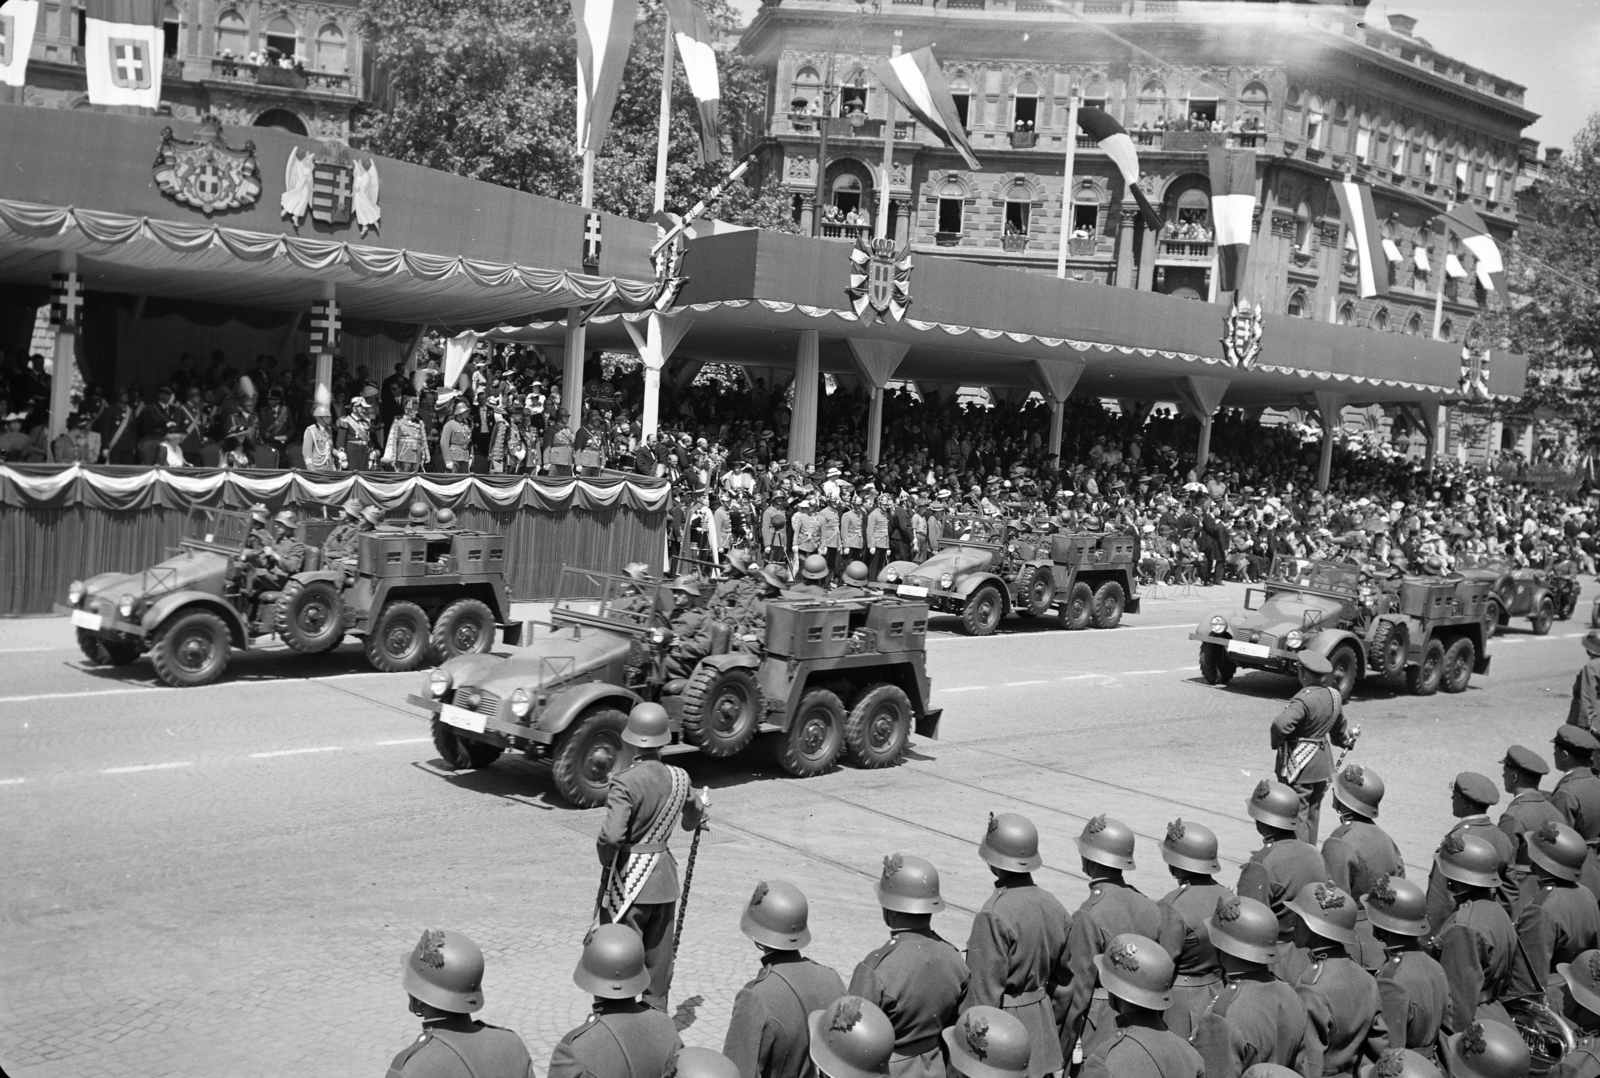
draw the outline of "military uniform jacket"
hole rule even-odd
[[[894,1027],[896,1040],[890,1070],[894,1078],[945,1078],[945,1067],[942,1056],[940,1032],[956,1022],[969,980],[968,968],[957,949],[932,931],[896,930],[889,941],[869,954],[855,969],[847,991],[868,1000],[883,1010]]]
[[[1516,933],[1509,914],[1494,900],[1473,898],[1465,902],[1444,922],[1435,938],[1439,960],[1451,989],[1451,1003],[1447,1025],[1454,1030],[1465,1030],[1474,1019],[1479,1005],[1503,999],[1510,991],[1513,959],[1517,948]]]
[[[1549,1071],[1548,1078],[1600,1078],[1600,1045],[1595,1038],[1580,1039],[1577,1050],[1567,1055]]]
[[[1600,908],[1593,893],[1584,885],[1552,880],[1540,882],[1537,876],[1530,876],[1526,882],[1525,893],[1516,921],[1516,930],[1527,960],[1519,953],[1513,965],[1511,982],[1513,995],[1542,995],[1548,982],[1561,979],[1552,973],[1558,963],[1572,962],[1582,952],[1600,946]]]
[[[1564,815],[1566,822],[1581,834],[1587,843],[1600,837],[1600,778],[1589,767],[1578,767],[1563,774],[1551,793],[1551,800]]]
[[[669,766],[658,760],[641,760],[612,776],[607,798],[607,813],[597,840],[597,852],[603,869],[611,864],[613,856],[621,851],[617,872],[625,870],[628,855],[651,829],[660,814],[671,809],[672,782]],[[652,871],[634,901],[639,904],[676,902],[680,893],[676,862],[670,850],[638,849],[641,856],[655,851],[661,853]],[[700,804],[692,793],[682,809],[684,829],[691,829],[699,822]]]
[[[1271,839],[1260,849],[1252,853],[1250,860],[1242,867],[1237,892],[1240,897],[1248,897],[1267,904],[1279,918],[1280,934],[1286,937],[1293,929],[1293,914],[1286,909],[1285,903],[1297,895],[1305,884],[1325,881],[1326,870],[1321,853],[1309,843],[1291,837]]]
[[[1500,872],[1502,883],[1497,896],[1509,915],[1513,908],[1514,888],[1510,882],[1509,875],[1515,851],[1512,842],[1501,829],[1492,825],[1487,815],[1461,818],[1450,833],[1469,832],[1492,843],[1501,857]],[[1435,865],[1430,874],[1426,897],[1426,912],[1429,924],[1436,936],[1455,910],[1455,901],[1449,892],[1445,878]]]
[[[809,1013],[823,1008],[846,992],[842,981],[834,970],[804,957],[797,952],[773,952],[763,956],[761,972],[737,993],[722,1053],[737,1065],[743,1078],[811,1078],[817,1073],[809,1057]]]
[[[865,547],[863,517],[859,511],[852,509],[844,512],[840,517],[840,532],[841,544],[843,548],[853,550],[861,549]]]
[[[1376,977],[1392,1048],[1409,1048],[1433,1059],[1436,1052],[1436,1039],[1450,1003],[1450,988],[1443,969],[1432,957],[1421,951],[1392,952]]]
[[[1511,801],[1497,823],[1499,828],[1510,840],[1514,851],[1514,864],[1523,870],[1519,875],[1525,874],[1529,863],[1525,843],[1525,834],[1530,831],[1536,831],[1546,822],[1567,823],[1566,817],[1545,791],[1533,789],[1520,791]]]
[[[874,509],[868,515],[866,520],[867,546],[874,550],[887,548],[889,544],[889,527],[888,516],[880,509]]]
[[[1600,657],[1589,661],[1581,668],[1575,678],[1567,723],[1589,729],[1596,727],[1596,718],[1600,716]]]
[[[1069,1056],[1077,1039],[1082,1037],[1084,1058],[1094,1054],[1115,1032],[1114,1011],[1105,992],[1098,989],[1098,974],[1093,958],[1103,953],[1114,937],[1132,932],[1158,942],[1176,961],[1183,948],[1185,932],[1183,920],[1170,908],[1151,899],[1133,887],[1108,880],[1093,879],[1089,895],[1072,918],[1067,946],[1071,975],[1066,1009],[1062,1021],[1062,1051]]]
[[[355,556],[358,541],[357,537],[363,530],[359,524],[351,523],[344,523],[337,526],[330,531],[321,548],[324,562],[346,558]]]
[[[1304,1073],[1319,1075],[1353,1074],[1361,1062],[1375,1062],[1391,1043],[1377,983],[1373,976],[1342,953],[1312,956],[1311,965],[1295,979],[1295,987],[1308,1013],[1305,1060],[1308,1068]]]
[[[1197,1025],[1191,1041],[1204,1060],[1206,1078],[1240,1078],[1244,1071],[1258,1063],[1274,1063],[1304,1074],[1312,1073],[1305,1068],[1307,1017],[1306,1007],[1293,988],[1265,970],[1228,982]]]
[[[1029,1031],[1032,1050],[1028,1078],[1036,1078],[1062,1069],[1064,1060],[1051,1002],[1051,992],[1068,979],[1068,937],[1072,918],[1054,895],[1033,884],[1030,876],[1018,874],[999,882],[975,919],[968,942],[966,961],[971,974],[962,1010],[979,1005],[998,1007],[1013,1013]]]
[[[775,504],[769,506],[764,512],[762,518],[762,541],[764,547],[783,546],[786,542],[786,529],[787,519],[782,509]]]
[[[461,1016],[425,1021],[419,1037],[393,1059],[385,1078],[534,1078],[535,1072],[531,1058],[521,1038],[513,1031]]]
[[[1324,842],[1322,854],[1329,879],[1348,894],[1358,898],[1369,893],[1380,877],[1386,874],[1401,877],[1405,875],[1402,857],[1398,847],[1382,828],[1368,821],[1353,820],[1338,827]]]
[[[819,548],[821,530],[819,520],[809,512],[799,511],[792,516],[792,528],[795,549],[808,553],[816,552]]]
[[[583,1025],[565,1035],[552,1054],[547,1078],[661,1078],[683,1045],[672,1020],[663,1012],[635,1000],[607,1001],[599,1004]]]
[[[301,571],[304,561],[306,550],[305,546],[295,538],[293,534],[287,534],[269,547],[272,568],[285,574],[292,575]]]
[[[825,506],[815,515],[818,522],[820,545],[822,549],[837,549],[840,545],[840,516],[838,511],[831,506]]]
[[[1168,1028],[1186,1038],[1193,1032],[1194,1024],[1215,997],[1221,986],[1221,975],[1216,953],[1204,922],[1214,911],[1220,900],[1233,898],[1233,892],[1218,883],[1196,884],[1185,882],[1161,900],[1184,924],[1184,941],[1176,962],[1176,979],[1172,991],[1173,1005],[1165,1014]]]
[[[1087,1059],[1079,1078],[1205,1078],[1205,1063],[1197,1050],[1183,1037],[1169,1029],[1157,1018],[1151,1022],[1131,1021],[1118,1017],[1112,1038]]]
[[[1352,744],[1337,691],[1323,686],[1310,686],[1297,693],[1274,720],[1271,729],[1270,746],[1278,752],[1277,775],[1286,783],[1307,784],[1329,781],[1333,773],[1333,761],[1328,747],[1330,740],[1344,748]],[[1321,743],[1315,755],[1295,773],[1288,766],[1289,758],[1299,742]]]

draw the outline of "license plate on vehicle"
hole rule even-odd
[[[1270,657],[1271,651],[1269,646],[1234,640],[1230,640],[1226,649],[1231,653],[1264,659]]]
[[[103,620],[102,615],[82,610],[74,610],[71,615],[71,622],[75,627],[97,632],[102,628]]]
[[[484,714],[449,704],[442,704],[440,718],[446,723],[460,729],[483,734],[486,728],[486,718]]]
[[[924,598],[928,596],[929,592],[929,588],[924,586],[918,586],[902,584],[898,589],[898,595],[905,597]]]

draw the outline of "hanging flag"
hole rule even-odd
[[[1457,256],[1452,253],[1447,253],[1445,263],[1446,275],[1453,279],[1465,279],[1468,275],[1463,265]]]
[[[1486,288],[1496,292],[1504,302],[1508,300],[1505,283],[1504,264],[1500,250],[1480,216],[1468,206],[1456,205],[1443,215],[1448,228],[1455,231],[1469,251],[1477,258],[1478,273]]]
[[[700,6],[691,0],[667,0],[667,8],[676,45],[685,70],[690,90],[699,106],[700,164],[714,163],[721,158],[718,122],[720,103],[720,88],[712,32],[708,20]]]
[[[162,55],[164,38],[160,0],[87,0],[85,11],[85,75],[89,100],[94,105],[136,106],[154,109],[160,105]]]
[[[1256,152],[1251,149],[1212,148],[1209,152],[1209,167],[1212,196],[1212,221],[1217,253],[1218,291],[1235,292],[1241,287],[1252,235],[1256,198]]]
[[[875,63],[872,73],[893,97],[947,146],[956,150],[971,169],[981,167],[972,151],[962,122],[947,83],[930,47],[924,47]]]
[[[38,0],[7,0],[0,10],[0,85],[24,86],[26,69],[36,28],[39,5]]]
[[[1153,231],[1161,228],[1161,219],[1138,184],[1140,173],[1136,150],[1132,139],[1123,127],[1103,109],[1082,106],[1078,111],[1079,128],[1097,141],[1099,148],[1109,156],[1120,172],[1128,189],[1138,204],[1147,227]]]
[[[576,154],[599,153],[605,139],[618,94],[634,30],[638,0],[570,0],[576,30],[577,62]]]
[[[1424,275],[1431,274],[1431,262],[1426,248],[1420,244],[1416,244],[1413,250],[1413,261],[1417,270]]]
[[[1403,256],[1397,244],[1392,240],[1386,237],[1382,239],[1382,248],[1386,259],[1391,263],[1401,263],[1403,260]]]
[[[1383,254],[1382,233],[1376,215],[1370,186],[1349,179],[1340,181],[1331,181],[1358,257],[1358,295],[1364,298],[1388,294],[1388,266]]]

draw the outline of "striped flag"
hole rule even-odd
[[[721,158],[718,122],[720,103],[720,88],[711,28],[703,10],[692,0],[667,0],[667,7],[676,45],[684,67],[691,92],[696,100],[699,112],[700,158],[702,164],[714,163]]]
[[[570,0],[576,30],[577,66],[576,154],[599,153],[605,139],[618,94],[634,30],[638,0]]]
[[[0,85],[24,86],[27,65],[35,32],[39,7],[39,0],[6,0],[0,11]]]
[[[972,151],[963,125],[946,81],[930,47],[923,47],[873,65],[873,74],[894,98],[947,146],[959,152],[970,169],[980,168],[979,163]]]
[[[1448,227],[1459,235],[1464,245],[1477,259],[1476,272],[1485,288],[1498,294],[1502,301],[1508,300],[1505,282],[1504,262],[1498,246],[1490,235],[1481,217],[1467,205],[1456,205],[1442,215]]]
[[[1370,186],[1349,179],[1340,181],[1331,181],[1344,218],[1348,225],[1358,259],[1358,295],[1364,298],[1388,294],[1388,263],[1382,244],[1383,236],[1377,219]]]
[[[1102,108],[1084,107],[1078,110],[1078,122],[1080,129],[1096,140],[1101,150],[1109,156],[1120,172],[1128,189],[1138,204],[1148,229],[1155,231],[1161,229],[1161,219],[1138,184],[1141,175],[1134,143],[1124,128]]]
[[[1212,217],[1217,253],[1218,291],[1236,292],[1241,286],[1252,236],[1256,196],[1256,154],[1254,150],[1214,148],[1209,151],[1209,167],[1212,196]]]
[[[160,0],[87,0],[85,11],[85,73],[88,97],[93,105],[136,106],[154,109],[160,105],[163,34]]]

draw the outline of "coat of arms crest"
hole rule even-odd
[[[1470,326],[1463,342],[1461,373],[1459,387],[1462,394],[1470,401],[1487,402],[1491,396],[1489,385],[1490,363],[1490,351],[1487,335],[1481,323],[1475,322]]]
[[[893,239],[881,238],[869,242],[858,236],[850,255],[852,266],[847,295],[856,314],[865,323],[888,316],[901,320],[910,302],[909,281],[912,269],[910,247],[896,249]]]
[[[192,205],[208,215],[221,210],[230,210],[253,204],[260,195],[262,187],[255,156],[255,143],[247,140],[242,148],[229,147],[223,140],[220,122],[208,115],[198,126],[193,139],[178,139],[170,128],[164,128],[158,154],[153,167],[155,184],[163,193],[179,202]]]
[[[1236,296],[1231,312],[1225,319],[1225,335],[1221,340],[1225,359],[1234,367],[1248,370],[1253,366],[1260,353],[1263,330],[1263,318],[1260,304],[1252,305]]]
[[[370,159],[365,166],[353,158],[347,146],[331,141],[320,154],[303,153],[298,147],[291,149],[285,168],[285,191],[280,199],[281,213],[299,224],[308,213],[315,220],[331,227],[346,226],[354,218],[363,234],[377,226],[382,216],[378,203],[380,188],[375,159]]]

